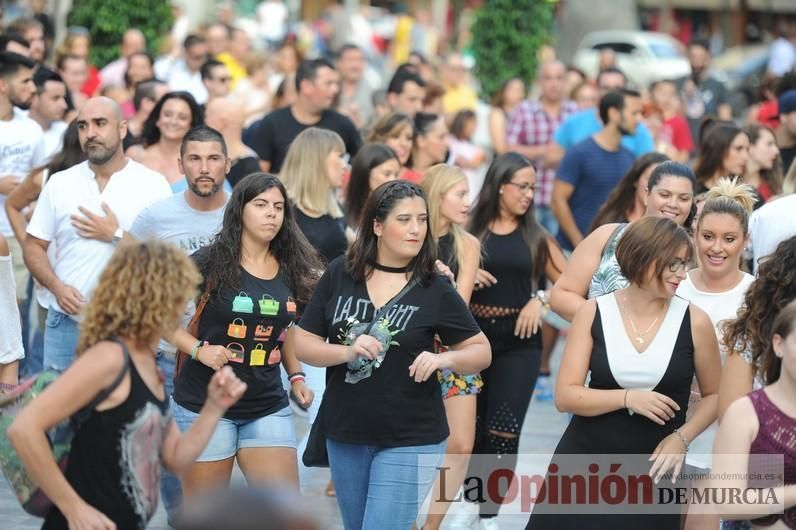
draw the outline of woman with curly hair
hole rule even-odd
[[[760,263],[757,278],[748,289],[736,319],[727,322],[724,327],[723,344],[728,353],[722,372],[719,391],[718,414],[719,420],[732,402],[767,384],[774,383],[779,374],[771,370],[776,361],[770,354],[773,321],[780,310],[796,297],[796,236],[780,243],[775,252]]]
[[[553,310],[565,319],[571,321],[579,307],[588,300],[627,286],[628,282],[622,274],[615,256],[617,246],[623,234],[632,223],[614,222],[602,226],[593,231],[576,247],[566,267],[551,291],[550,304]],[[661,162],[652,172],[645,189],[645,216],[669,217],[679,225],[689,227],[696,213],[696,207],[694,201],[696,182],[694,174],[688,166],[672,161]]]
[[[180,147],[184,136],[192,128],[204,122],[202,110],[190,93],[183,91],[176,91],[165,94],[156,104],[143,126],[140,145],[134,145],[127,149],[126,154],[132,159],[165,176],[175,193],[187,190],[187,183],[179,167]]]
[[[7,436],[33,478],[56,507],[46,516],[43,529],[100,528],[143,529],[157,508],[161,463],[175,473],[186,470],[204,448],[224,412],[244,394],[247,386],[228,369],[218,372],[208,381],[205,400],[193,428],[182,435],[171,418],[163,380],[156,366],[156,350],[159,339],[176,328],[186,303],[193,294],[200,278],[195,266],[182,250],[166,243],[151,241],[120,247],[107,264],[85,313],[75,362],[39,396],[24,409],[8,429]],[[49,429],[70,417],[100,396],[103,397],[75,434],[65,473],[59,470],[45,434]]]
[[[296,437],[287,395],[280,376],[280,361],[288,373],[292,390],[302,405],[309,406],[313,397],[293,350],[293,331],[287,331],[299,312],[298,304],[307,304],[322,267],[320,260],[298,227],[295,211],[280,180],[272,174],[255,173],[242,179],[234,189],[226,208],[221,229],[212,243],[192,254],[204,278],[202,299],[206,301],[199,318],[197,337],[181,329],[175,336],[180,351],[190,352],[191,360],[187,360],[176,378],[171,409],[179,427],[185,432],[194,425],[207,398],[205,388],[215,372],[229,364],[248,387],[242,399],[225,413],[205,450],[181,478],[186,496],[227,485],[236,459],[249,483],[270,480],[298,484]]]

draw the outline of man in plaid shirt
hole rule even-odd
[[[536,163],[538,189],[535,195],[535,211],[538,221],[554,236],[558,230],[558,224],[551,210],[552,190],[555,177],[555,169],[547,166],[544,161],[550,150],[554,134],[564,119],[578,110],[575,103],[565,99],[564,88],[566,69],[565,65],[558,61],[551,61],[540,66],[539,77],[541,93],[538,101],[523,101],[510,115],[507,130],[507,142],[510,151],[517,151]]]

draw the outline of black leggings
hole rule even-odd
[[[481,373],[485,384],[477,399],[477,412],[474,454],[483,455],[477,458],[479,465],[470,471],[486,479],[490,471],[498,468],[515,470],[520,434],[540,369],[541,359],[541,329],[530,339],[521,339],[513,335],[517,316],[493,319],[478,319],[478,324],[489,340],[492,348],[492,361],[489,367]],[[480,507],[481,517],[494,517],[497,513],[499,505],[481,502]],[[497,435],[492,432],[503,433],[514,436],[510,438]]]

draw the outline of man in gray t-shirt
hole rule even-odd
[[[170,242],[190,254],[210,243],[221,227],[226,204],[230,196],[222,188],[231,163],[223,137],[219,132],[202,124],[190,130],[185,136],[181,145],[179,165],[186,178],[188,189],[151,205],[140,213],[125,237],[138,240],[155,239]],[[161,339],[158,349],[157,363],[164,376],[167,396],[172,395],[176,361],[176,347]],[[164,506],[171,521],[179,506],[181,498],[181,488],[178,478],[164,470],[161,487]],[[184,326],[190,321],[194,310],[192,306],[183,317]]]

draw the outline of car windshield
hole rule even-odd
[[[663,59],[667,59],[678,58],[682,56],[680,53],[672,44],[665,41],[649,41],[649,47],[655,57]]]

